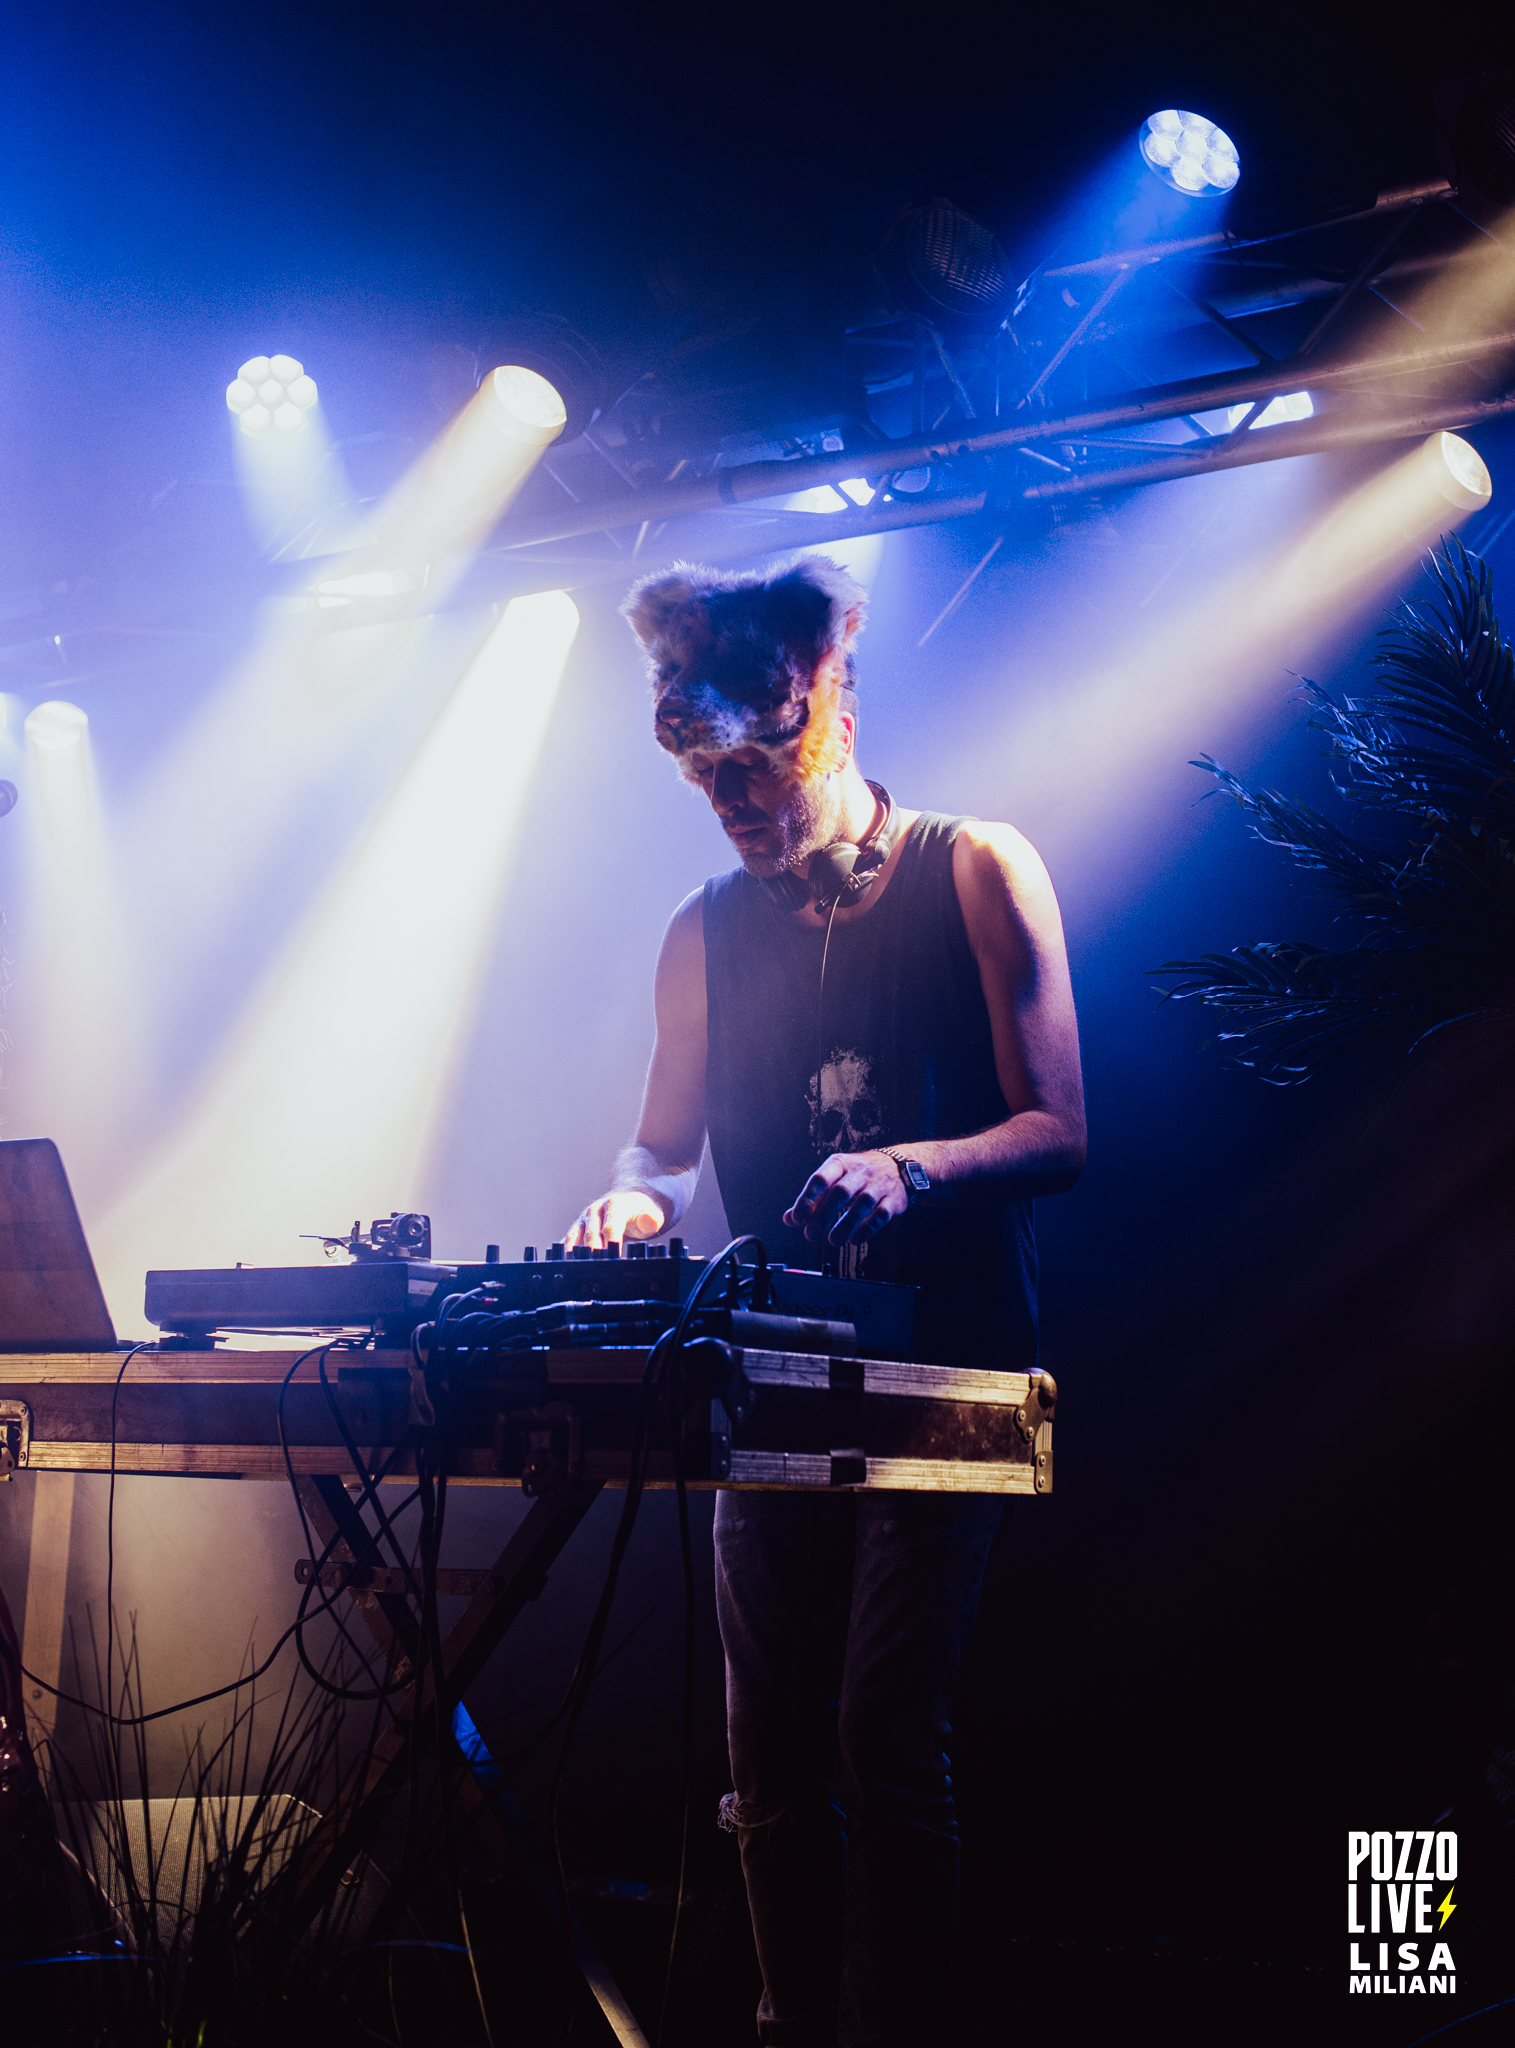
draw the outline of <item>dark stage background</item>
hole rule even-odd
[[[1046,1361],[1059,1383],[1056,1496],[1011,1508],[956,1711],[965,1872],[959,2038],[1036,2043],[1314,2041],[1401,2045],[1512,1991],[1511,1339],[1515,1332],[1515,1084],[1502,1051],[1406,1079],[1384,1066],[1278,1091],[1226,1066],[1200,1014],[1159,1006],[1146,969],[1254,937],[1331,938],[1330,915],[1187,763],[1208,750],[1248,778],[1331,800],[1294,678],[1353,689],[1394,602],[1425,589],[1413,535],[1313,607],[1267,615],[1280,564],[1388,459],[1369,449],[1163,485],[1061,526],[980,518],[857,545],[875,609],[861,648],[862,764],[908,804],[1012,819],[1044,852],[1063,902],[1087,1063],[1092,1159],[1075,1192],[1039,1205]],[[182,1126],[459,674],[471,628],[443,622],[317,746],[273,709],[238,756],[214,750],[217,710],[257,672],[272,590],[249,533],[220,392],[245,355],[285,347],[310,367],[356,496],[385,491],[440,427],[436,366],[512,311],[561,312],[634,363],[665,317],[647,276],[692,239],[736,269],[784,266],[824,233],[876,239],[904,198],[942,190],[986,218],[1029,270],[1151,106],[1211,106],[1284,191],[1433,170],[1427,90],[1500,52],[1478,16],[1395,26],[1286,9],[1258,17],[1008,16],[1001,10],[632,13],[270,5],[254,19],[213,8],[61,6],[4,26],[10,105],[0,142],[1,415],[0,672],[18,814],[0,824],[8,980],[5,1135],[60,1138],[124,1333],[139,1332],[141,1269],[271,1256],[239,1234],[250,1183],[233,1160],[194,1218],[153,1204],[163,1135]],[[615,611],[630,569],[573,589],[581,620],[478,961],[460,980],[456,1044],[404,1186],[354,1190],[357,1203],[430,1210],[442,1256],[548,1241],[595,1191],[634,1115],[650,1036],[650,963],[672,906],[729,859],[721,834],[653,746],[636,652]],[[647,1500],[611,1637],[641,1622],[590,1703],[564,1809],[568,1859],[605,1948],[636,1987],[650,1981],[676,1865],[678,1561],[671,1499]],[[299,1529],[282,1488],[126,1479],[116,1489],[117,1606],[133,1614],[154,1701],[217,1683],[289,1618]],[[117,946],[85,1063],[61,1075],[49,1052],[47,849],[30,829],[21,716],[49,692],[88,710]],[[1345,1997],[1344,1831],[1459,1828],[1459,1998],[1399,2008]],[[756,1993],[731,1844],[713,1825],[725,1780],[706,1500],[701,1501],[695,1937],[684,2038],[743,2042]],[[475,1717],[501,1750],[552,1709],[598,1587],[618,1502],[603,1500],[478,1694]],[[386,1027],[386,990],[429,969],[426,919],[383,930],[370,987],[345,990],[353,1062]],[[1510,597],[1515,441],[1507,428],[1479,435],[1494,504],[1464,529]],[[350,1220],[312,1207],[297,1159],[259,1166],[274,1247]],[[105,1482],[77,1487],[69,1608],[102,1611]],[[446,1562],[486,1563],[520,1503],[486,1490],[454,1496]],[[0,1489],[0,1582],[21,1609],[31,1506],[24,1481]],[[55,602],[96,589],[112,598],[56,656],[42,627]],[[685,1235],[709,1252],[725,1231],[708,1175]],[[153,1789],[169,1789],[183,1731],[153,1735]],[[620,1879],[655,1888],[643,1905],[593,1896]],[[517,1786],[534,1814],[546,1787],[539,1756]],[[1501,2039],[1502,2012],[1451,2038]],[[962,604],[932,625],[997,541]]]

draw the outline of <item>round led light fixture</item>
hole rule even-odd
[[[933,323],[969,333],[993,331],[1004,317],[1013,280],[1005,254],[991,229],[948,199],[938,198],[903,208],[889,230],[882,252],[883,267],[900,307]]]
[[[271,357],[261,356],[244,363],[226,392],[226,403],[244,433],[255,436],[270,432],[295,433],[304,427],[308,411],[317,404],[317,387],[298,361],[284,353]]]
[[[88,718],[84,709],[63,700],[49,699],[38,704],[26,717],[23,728],[30,743],[45,752],[60,752],[80,744],[88,728]]]
[[[491,383],[500,408],[495,421],[516,438],[538,447],[554,441],[574,441],[600,414],[613,395],[611,374],[590,342],[562,320],[552,316],[521,316],[509,319],[479,338],[475,353],[482,370],[479,385]],[[527,380],[534,375],[547,391]]]
[[[1492,481],[1486,465],[1476,449],[1462,437],[1448,431],[1440,431],[1429,436],[1422,446],[1422,458],[1435,489],[1447,502],[1464,511],[1476,511],[1486,506],[1492,498]]]
[[[504,416],[507,431],[515,438],[539,445],[547,445],[560,435],[567,421],[567,411],[563,398],[555,385],[537,371],[521,365],[505,365],[494,370],[490,382],[494,396]]]
[[[1233,190],[1240,177],[1238,150],[1225,132],[1206,117],[1188,110],[1166,109],[1153,114],[1143,125],[1138,138],[1140,153],[1146,164],[1174,189],[1189,196],[1219,197]]]

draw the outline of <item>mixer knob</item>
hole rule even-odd
[[[561,1240],[550,1244],[548,1251],[548,1258],[552,1261],[562,1261],[565,1255],[565,1246]]]

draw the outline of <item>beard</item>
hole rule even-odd
[[[797,781],[786,794],[783,804],[772,814],[738,813],[725,822],[728,833],[734,828],[740,830],[763,827],[762,835],[746,847],[735,841],[744,869],[757,878],[769,878],[802,868],[814,852],[840,836],[841,797],[828,776],[818,775]]]

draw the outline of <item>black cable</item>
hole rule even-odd
[[[285,1398],[291,1382],[300,1366],[341,1340],[331,1340],[298,1354],[283,1377],[276,1406],[276,1415],[281,1451],[299,1516],[308,1556],[314,1556],[314,1546],[303,1500],[300,1495],[290,1454],[285,1425]]]
[[[812,1147],[818,1158],[824,1158],[823,1143],[823,1114],[822,1087],[824,1044],[823,1028],[826,976],[832,930],[841,899],[839,894],[834,901],[827,919],[817,995],[815,1108],[812,1123]]]
[[[565,1696],[567,1721],[549,1789],[548,1819],[564,1941],[571,1941],[568,1884],[559,1828],[559,1801],[571,1748],[594,1677],[621,1569],[639,1509],[652,1448],[650,1427],[655,1397],[660,1390],[662,1371],[683,1343],[691,1320],[715,1277],[748,1244],[756,1245],[760,1265],[766,1265],[766,1250],[754,1233],[739,1235],[709,1262],[683,1303],[677,1322],[651,1347],[639,1386],[628,1463],[627,1492],[613,1541],[604,1584]],[[683,1418],[672,1403],[671,1426],[677,1435]]]
[[[340,1435],[362,1490],[361,1498],[371,1504],[379,1527],[378,1533],[388,1541],[399,1568],[405,1573],[407,1588],[413,1595],[416,1591],[408,1560],[391,1527],[390,1520],[379,1499],[376,1478],[370,1477],[327,1376],[328,1347],[319,1355],[318,1376],[326,1404]],[[396,1451],[404,1447],[406,1433],[402,1433],[401,1444],[396,1446]],[[384,1469],[389,1469],[393,1461],[393,1452]]]
[[[403,1885],[413,1857],[419,1853],[421,1730],[422,1691],[431,1649],[428,1602],[435,1585],[434,1547],[431,1540],[435,1516],[435,1500],[429,1464],[429,1447],[423,1443],[416,1445],[416,1466],[421,1512],[421,1527],[418,1539],[418,1558],[421,1568],[420,1618],[413,1656],[413,1692],[407,1742],[407,1818],[401,1848],[397,1884]]]
[[[560,1723],[568,1710],[566,1698],[525,1742],[506,1755],[490,1758],[502,1781],[508,1781],[534,1753]],[[655,1602],[599,1660],[595,1676],[600,1677],[660,1609],[661,1602]]]
[[[113,1617],[114,1548],[114,1511],[119,1393],[129,1361],[157,1340],[143,1340],[133,1345],[123,1358],[114,1382],[112,1402],[107,1525],[107,1618],[106,1705],[102,1707],[57,1687],[21,1666],[27,1680],[56,1699],[104,1719],[119,1728],[138,1726],[179,1713],[234,1693],[262,1676],[274,1663],[282,1649],[303,1625],[301,1615],[281,1636],[267,1658],[250,1673],[219,1688],[144,1715],[117,1715],[112,1708],[114,1638]],[[302,1360],[316,1354],[307,1351],[297,1359],[284,1383],[285,1387]],[[328,1545],[321,1559],[323,1565],[333,1545]],[[309,1590],[301,1601],[302,1614],[309,1597]],[[281,1438],[282,1442],[282,1390],[281,1386]],[[325,1602],[327,1612],[333,1603]]]
[[[130,1361],[154,1340],[142,1340],[132,1345],[123,1357],[114,1382],[112,1398],[107,1530],[107,1648],[105,1679],[105,1695],[108,1708],[113,1697],[113,1659],[114,1649],[113,1610],[114,1550],[114,1512],[119,1394],[124,1374]]]
[[[683,1681],[681,1759],[680,1853],[673,1920],[665,1969],[656,2040],[660,2044],[665,2037],[678,1943],[686,1895],[693,1777],[695,1577],[689,1519],[687,1479],[681,1421],[683,1406],[675,1362],[672,1441],[683,1586]]]
[[[853,884],[839,891],[833,900],[826,924],[817,996],[816,1031],[817,1044],[815,1109],[812,1121],[812,1145],[819,1158],[828,1156],[822,1151],[823,1133],[822,1077],[824,1061],[823,1021],[827,966],[832,929],[844,894],[854,892],[866,894],[876,875],[865,884]],[[875,808],[882,801],[885,815],[875,828],[872,820],[857,849],[859,854],[886,840],[895,813],[893,799],[883,787],[870,781],[867,786],[875,798]],[[891,840],[887,850],[893,851]]]
[[[430,1653],[434,1667],[434,1706],[444,1860],[452,1892],[482,2028],[488,2048],[494,2048],[494,2040],[473,1949],[457,1855],[450,1774],[456,1744],[453,1738],[449,1691],[444,1686],[445,1679],[436,1587],[447,1505],[447,1475],[443,1469],[435,1475],[436,1498],[433,1537],[428,1553],[423,1559],[423,1582],[429,1602]],[[416,1720],[419,1725],[419,1701]]]
[[[344,1537],[339,1529],[328,1540],[318,1558],[312,1558],[312,1574],[303,1591],[296,1619],[289,1632],[294,1636],[300,1662],[307,1675],[318,1688],[333,1698],[351,1702],[386,1700],[406,1690],[411,1682],[408,1678],[395,1678],[372,1688],[344,1686],[328,1678],[312,1661],[304,1643],[304,1631],[313,1618],[308,1611],[309,1602],[316,1591],[319,1574]],[[339,1634],[358,1657],[365,1670],[373,1675],[365,1655],[348,1634],[345,1615],[335,1616],[335,1596],[351,1590],[350,1586],[338,1586],[330,1599],[323,1595],[321,1614],[336,1619]],[[418,1490],[413,1489],[394,1513],[401,1513],[418,1499]]]
[[[252,1671],[240,1678],[212,1691],[142,1715],[130,1716],[114,1714],[109,1707],[102,1707],[50,1684],[22,1666],[26,1679],[57,1699],[122,1727],[137,1726],[176,1714],[231,1694],[254,1682],[271,1668],[281,1651],[303,1624],[298,1618],[280,1637],[266,1659]],[[320,1556],[322,1567],[339,1539],[334,1537]],[[324,1598],[324,1611],[330,1612],[336,1598],[343,1589],[338,1588],[330,1598]],[[302,1608],[317,1588],[313,1583],[304,1590]],[[395,1513],[403,1512],[413,1495]],[[312,1617],[307,1615],[302,1622],[307,1626]]]
[[[599,1654],[621,1568],[638,1510],[650,1451],[650,1397],[656,1390],[659,1362],[675,1332],[671,1329],[650,1350],[639,1387],[628,1457],[627,1491],[612,1543],[605,1582],[559,1712],[567,1721],[549,1787],[547,1811],[561,1930],[567,1953],[572,1956],[572,1931],[569,1889],[559,1826],[559,1801],[570,1751],[598,1666]],[[572,2032],[574,2009],[570,2001],[562,2039],[566,2044]]]
[[[299,1367],[309,1359],[334,1348],[362,1349],[367,1340],[337,1339],[299,1355],[282,1380],[276,1412],[281,1450],[305,1539],[313,1586],[321,1567],[341,1537],[335,1536],[324,1547],[319,1565],[309,1524],[292,1461],[285,1423],[284,1400],[290,1384]],[[355,1701],[383,1699],[405,1690],[410,1681],[396,1679],[375,1689],[342,1687],[327,1679],[311,1662],[303,1640],[304,1611],[309,1595],[306,1591],[292,1631],[301,1665],[314,1684],[333,1697]],[[336,1626],[343,1641],[353,1652],[362,1668],[372,1676],[366,1656],[349,1634],[344,1616],[336,1616]],[[380,1480],[391,1470],[406,1446],[407,1430],[377,1475]],[[330,1601],[324,1603],[327,1614],[334,1612]]]

